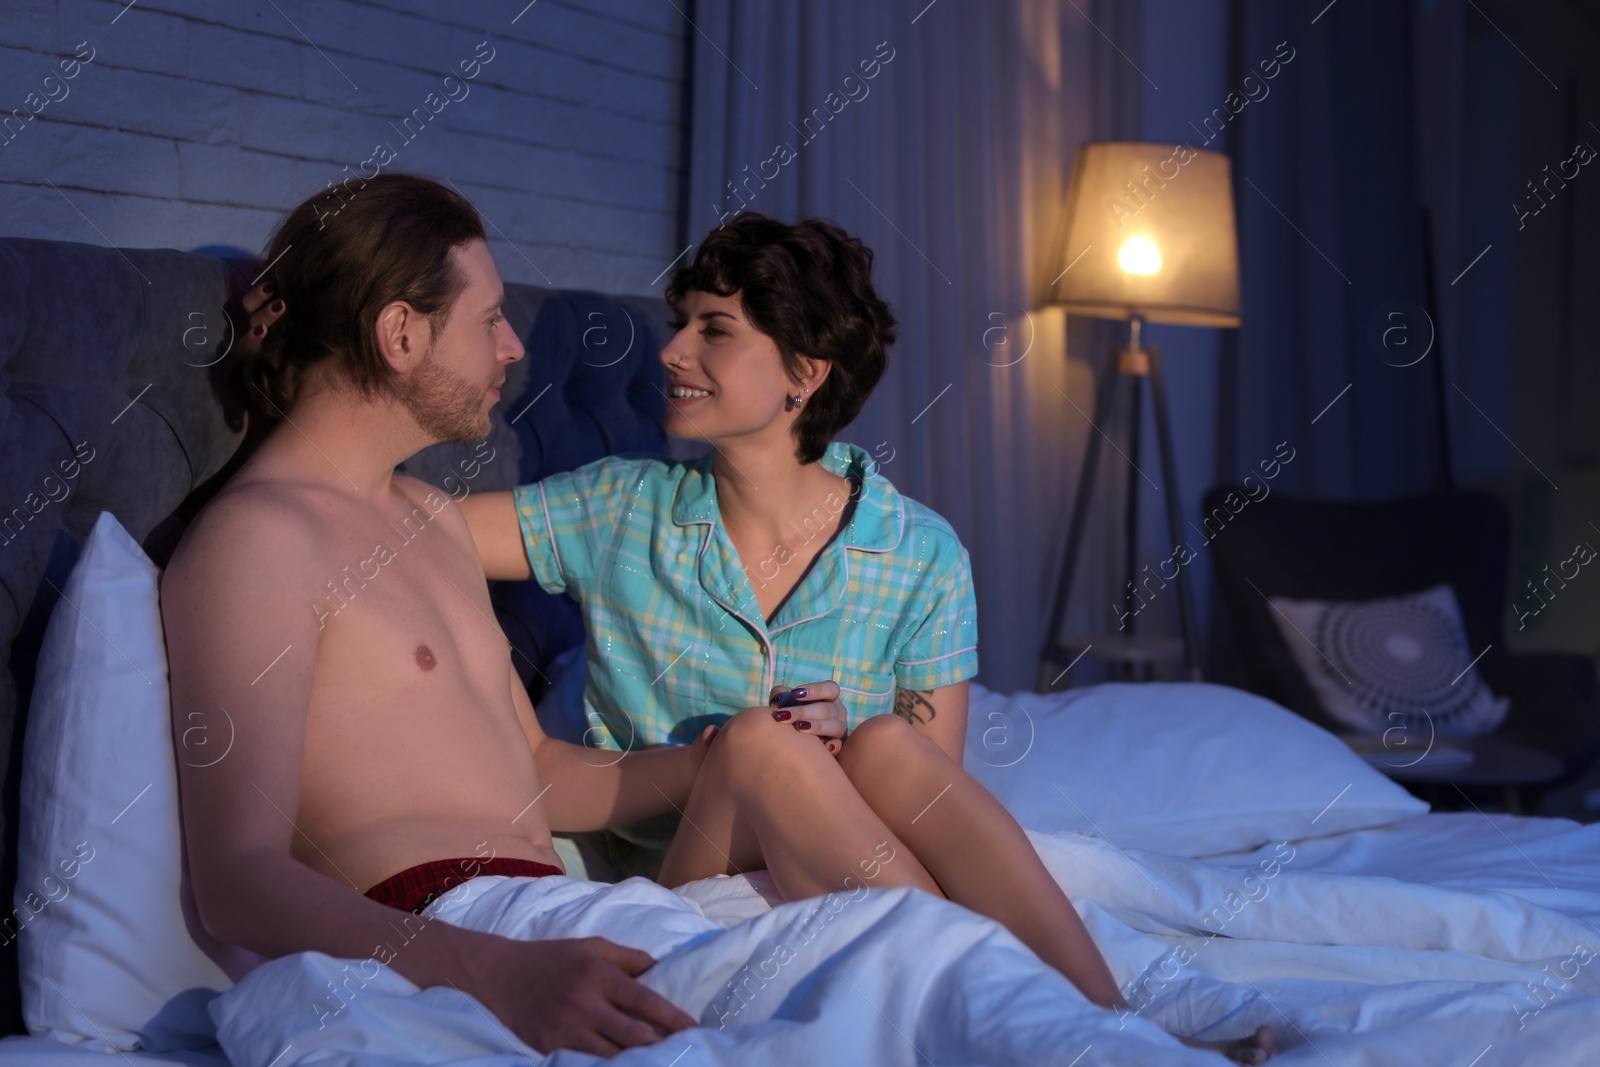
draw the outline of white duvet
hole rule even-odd
[[[1221,1061],[1178,1045],[1161,1028],[1208,1037],[1234,1036],[1267,1022],[1281,1033],[1285,1065],[1600,1063],[1600,895],[1595,888],[1600,827],[1502,816],[1427,815],[1387,828],[1288,843],[1204,861],[1137,851],[1075,832],[1032,836],[1045,862],[1075,900],[1131,1002],[1121,1015],[1095,1009],[999,926],[910,889],[768,906],[749,878],[711,879],[691,894],[730,930],[622,901],[584,929],[659,954],[645,980],[699,1019],[703,1026],[619,1057],[617,1062],[660,1064],[1201,1064]],[[447,987],[421,991],[388,969],[345,999],[329,1001],[328,982],[350,989],[348,963],[306,953],[264,966],[213,1004],[223,1046],[238,1067],[455,1063],[487,1067],[540,1061],[470,998]],[[493,929],[537,917],[555,906],[534,892],[522,900],[493,900]],[[564,1051],[547,1060],[554,1067],[595,1061]]]

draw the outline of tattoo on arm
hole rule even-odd
[[[893,712],[914,725],[930,722],[936,717],[936,708],[925,698],[930,691],[916,691],[897,689]]]

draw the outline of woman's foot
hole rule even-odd
[[[1227,1041],[1208,1041],[1179,1037],[1181,1042],[1191,1047],[1219,1052],[1233,1062],[1243,1064],[1263,1064],[1276,1053],[1276,1034],[1269,1026],[1260,1026],[1251,1036]]]

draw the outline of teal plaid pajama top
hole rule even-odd
[[[855,511],[836,539],[826,547],[768,625],[758,606],[753,581],[791,581],[780,554],[746,569],[720,520],[710,455],[691,461],[640,455],[615,455],[516,489],[514,497],[526,550],[535,578],[550,593],[570,592],[581,604],[586,630],[587,673],[584,700],[591,745],[622,749],[691,742],[703,727],[749,706],[766,704],[771,687],[835,679],[853,725],[892,709],[896,688],[930,691],[977,674],[977,627],[968,553],[943,517],[898,492],[863,448],[835,441],[820,463],[859,488]],[[793,528],[798,537],[824,537],[848,502],[837,493],[807,515],[796,513]]]

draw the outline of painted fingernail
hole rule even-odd
[[[811,722],[806,720],[799,720],[794,723],[795,728],[803,730],[807,730],[811,728]]]
[[[773,713],[774,718],[778,721],[782,722],[790,719],[792,713],[787,710],[778,710]]]
[[[803,686],[794,689],[790,691],[789,696],[793,699],[797,700],[806,698],[807,692],[807,688]]]
[[[284,303],[282,299],[279,299],[274,301],[271,307],[271,311],[281,313],[284,308]]]
[[[270,295],[275,291],[275,285],[270,281],[263,283],[262,288],[263,293]]]
[[[264,336],[266,329],[264,325],[257,325],[251,329],[251,335],[259,337]]]

